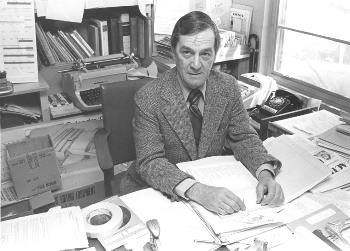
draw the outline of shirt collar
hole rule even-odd
[[[184,86],[185,85],[181,85],[183,84],[179,82],[181,81],[178,81],[182,90],[184,98],[185,98],[186,101],[187,99],[189,94],[192,89],[189,88]],[[205,100],[206,83],[206,80],[203,86],[202,84],[202,86],[198,88],[202,93],[203,100]]]

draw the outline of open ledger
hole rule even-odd
[[[270,153],[279,159],[282,163],[282,167],[275,179],[283,188],[285,199],[284,206],[272,208],[256,204],[256,188],[258,181],[241,162],[237,161],[233,156],[218,156],[210,157],[194,161],[178,163],[179,169],[190,174],[198,181],[205,184],[218,187],[226,187],[232,191],[243,200],[246,206],[246,211],[243,211],[229,215],[222,216],[207,210],[203,206],[191,201],[186,203],[202,220],[215,239],[223,244],[228,242],[227,236],[263,225],[287,223],[277,215],[287,204],[327,178],[331,173],[331,169],[311,155],[302,149],[286,136],[280,136],[265,146]]]

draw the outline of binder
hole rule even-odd
[[[108,24],[109,30],[108,28],[109,36],[109,45],[110,53],[113,54],[120,53],[122,50],[121,46],[122,38],[122,24],[119,20],[118,17],[114,16],[115,17],[109,17],[108,20]]]
[[[89,24],[88,27],[88,43],[90,46],[94,51],[94,56],[101,56],[100,46],[100,42],[99,35],[98,27],[92,24]]]
[[[107,55],[109,55],[109,51],[108,36],[108,25],[106,20],[99,19],[95,18],[90,18],[90,21],[98,27],[100,44],[100,52],[102,56]]]
[[[151,57],[153,52],[153,36],[154,38],[153,29],[153,21],[151,18],[147,17],[145,19],[145,33],[144,31],[145,39],[145,57]]]
[[[138,52],[138,17],[136,16],[132,16],[134,17],[130,17],[130,51],[132,54],[133,52],[135,56],[138,56],[139,53]]]
[[[139,57],[141,58],[145,58],[145,22],[143,17],[139,17],[137,18],[138,28],[138,47]]]
[[[129,13],[122,13],[121,12],[119,21],[120,20],[122,24],[123,43],[123,52],[129,55],[130,55],[130,22]]]

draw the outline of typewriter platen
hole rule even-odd
[[[127,71],[131,68],[137,68],[138,66],[137,62],[132,57],[122,54],[115,54],[111,55],[96,57],[80,60],[74,63],[71,69],[60,71],[63,75],[62,80],[62,88],[72,100],[75,106],[84,111],[91,111],[101,108],[100,85],[104,83],[109,83],[123,81],[127,79]]]

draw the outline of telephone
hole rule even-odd
[[[302,108],[303,102],[301,98],[287,91],[283,90],[276,90],[271,93],[266,101],[261,105],[257,105],[256,108],[252,111],[250,113],[251,118],[258,122],[260,122],[264,118],[273,116],[292,111],[297,110]]]

